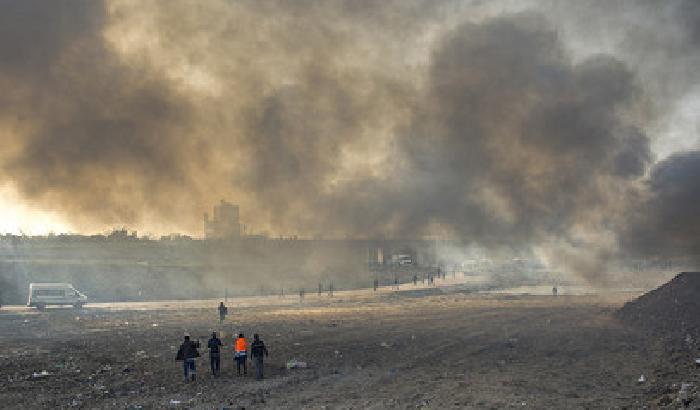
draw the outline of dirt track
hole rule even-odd
[[[204,310],[193,305],[180,309],[114,311],[106,308],[56,309],[43,312],[0,312],[0,406],[11,408],[68,407],[160,408],[165,407],[213,408],[506,408],[593,408],[638,407],[655,402],[671,382],[680,382],[684,375],[669,370],[667,347],[614,319],[612,311],[637,294],[610,294],[606,296],[523,296],[450,293],[428,295],[384,293],[380,296],[320,298],[308,295],[304,304],[286,302],[276,306],[253,306],[235,310],[223,326],[219,326],[214,307]],[[198,364],[200,378],[196,384],[183,385],[180,363],[172,360],[184,330],[205,341],[211,330],[224,332],[223,378],[215,380],[209,376],[205,350]],[[267,379],[262,382],[233,376],[230,335],[234,331],[259,332],[272,353],[266,367]],[[308,369],[286,370],[285,362],[295,357],[310,364]],[[49,371],[49,376],[32,378],[33,372]],[[642,373],[649,379],[645,384],[636,383]]]

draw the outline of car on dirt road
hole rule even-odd
[[[49,305],[71,305],[76,308],[80,308],[87,303],[87,296],[75,289],[71,283],[31,283],[29,286],[29,293],[27,306],[31,307],[35,307],[40,310]]]

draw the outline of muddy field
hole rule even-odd
[[[82,310],[56,309],[38,312],[17,308],[0,310],[0,406],[4,408],[315,408],[585,408],[654,407],[672,403],[682,381],[698,383],[698,372],[691,364],[694,353],[619,322],[612,312],[639,294],[626,292],[591,295],[542,296],[451,292],[430,289],[395,293],[388,290],[330,296],[307,295],[302,304],[294,297],[261,299],[255,303],[230,303],[232,314],[223,325],[219,325],[214,302],[86,307]],[[212,329],[224,334],[223,370],[220,380],[210,377],[206,350],[198,361],[199,380],[195,383],[183,384],[181,364],[173,360],[184,331],[205,342]],[[233,332],[260,333],[270,351],[264,382],[234,375],[231,349]],[[308,369],[287,369],[286,362],[295,359],[308,363]]]

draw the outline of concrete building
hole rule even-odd
[[[239,206],[223,200],[219,204],[215,206],[212,219],[209,219],[209,215],[205,213],[204,218],[204,225],[205,237],[209,239],[238,239],[240,235]]]

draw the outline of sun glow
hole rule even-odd
[[[51,233],[71,232],[71,226],[67,223],[57,214],[48,210],[36,207],[20,198],[15,188],[10,185],[0,185],[0,233],[3,234],[7,233],[33,235],[45,235]]]

